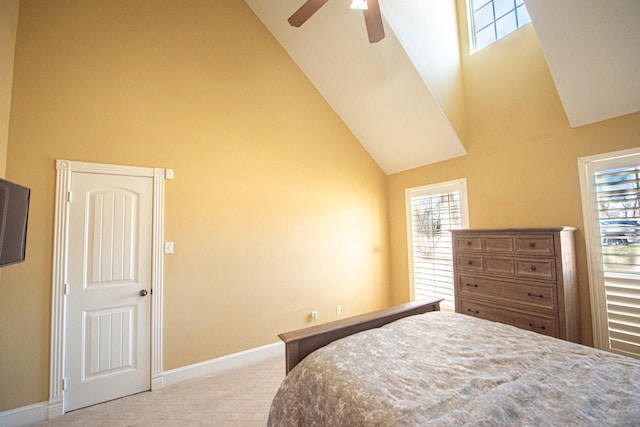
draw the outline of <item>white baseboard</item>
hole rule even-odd
[[[0,426],[5,427],[17,427],[24,426],[43,421],[48,419],[48,402],[42,402],[6,411],[0,413]]]
[[[155,387],[159,388],[189,380],[211,375],[219,374],[239,368],[274,357],[283,356],[286,350],[283,343],[279,342],[232,354],[207,361],[167,371],[163,372],[162,378],[153,380]],[[49,419],[50,406],[48,402],[42,402],[6,411],[0,413],[0,427],[19,427],[29,425]],[[284,365],[284,356],[282,359],[284,373]]]
[[[279,342],[221,357],[164,372],[163,375],[163,385],[166,386],[189,380],[226,372],[241,367],[268,359],[272,357],[284,356],[285,352],[284,343]],[[283,357],[283,372],[284,370],[285,362]]]

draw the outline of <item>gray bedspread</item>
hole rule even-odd
[[[504,325],[455,313],[433,312],[399,320],[382,328],[366,331],[335,342],[312,353],[289,373],[273,400],[269,420],[269,426],[432,426],[461,425],[498,426],[604,425],[640,426],[640,360],[612,354]]]

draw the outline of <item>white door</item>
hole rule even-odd
[[[89,173],[73,173],[69,208],[65,351],[66,374],[64,410],[68,411],[150,389],[151,379],[150,351],[151,313],[151,260],[153,196],[153,178]]]

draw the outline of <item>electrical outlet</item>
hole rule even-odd
[[[313,310],[310,315],[311,322],[312,321],[317,321],[318,317],[318,312],[315,310]]]
[[[338,315],[338,316],[342,314],[342,309],[341,305],[337,305],[336,308],[336,315]]]

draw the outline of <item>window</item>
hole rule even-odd
[[[640,358],[640,148],[619,152],[579,159],[582,196],[589,270],[589,278],[595,347]]]
[[[406,191],[406,201],[410,289],[412,300],[419,300],[431,297],[440,297],[445,298],[440,307],[454,310],[452,244],[450,229],[468,228],[468,216],[466,194],[466,179],[461,179],[444,183],[408,189]]]
[[[476,52],[530,22],[531,20],[524,4],[524,0],[469,0],[470,23],[473,52]]]

